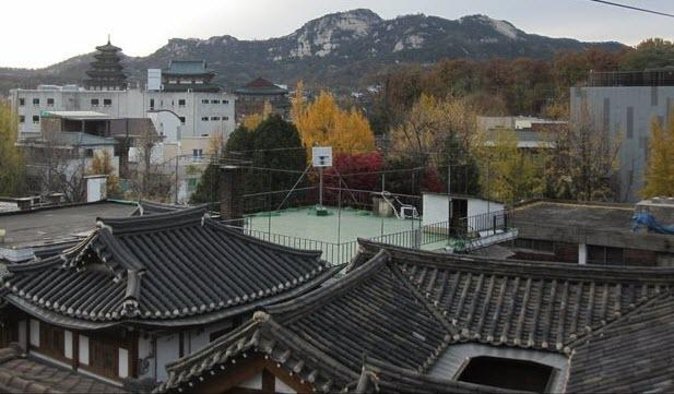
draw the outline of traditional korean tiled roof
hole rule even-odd
[[[268,307],[245,326],[204,349],[169,366],[169,379],[157,388],[157,392],[198,390],[198,383],[233,368],[238,359],[261,355],[320,391],[355,390],[366,371],[372,373],[382,392],[434,391],[432,387],[442,387],[442,379],[427,376],[440,356],[453,345],[467,342],[502,348],[516,348],[555,353],[580,364],[571,367],[570,387],[589,388],[572,379],[592,380],[598,370],[584,367],[600,356],[594,351],[604,336],[601,354],[614,355],[615,363],[602,363],[607,375],[621,381],[621,368],[628,368],[629,362],[644,363],[634,374],[644,383],[639,391],[659,387],[671,372],[666,365],[667,355],[650,356],[658,341],[663,341],[670,327],[643,331],[647,324],[663,321],[670,310],[658,306],[658,318],[648,317],[649,306],[667,297],[674,281],[674,268],[650,268],[593,267],[551,263],[507,262],[402,249],[361,241],[361,252],[354,260],[345,276],[301,297]],[[495,391],[490,387],[453,382],[457,392]],[[625,346],[621,341],[638,343],[640,334],[656,337],[640,354],[633,344]],[[373,367],[365,360],[381,360],[381,365]],[[659,369],[647,370],[651,359]],[[616,336],[615,342],[609,342],[611,333]],[[630,350],[621,356],[620,348]]]
[[[60,368],[26,357],[20,348],[13,346],[9,347],[0,349],[0,392],[9,393],[127,393],[124,389],[84,376],[73,371]]]
[[[265,79],[259,76],[258,78],[250,82],[244,86],[239,88],[234,91],[238,94],[251,95],[283,95],[288,93],[287,89],[280,87]]]
[[[431,310],[423,306],[423,299],[399,277],[399,273],[388,264],[388,254],[383,252],[342,278],[301,297],[267,308],[268,313],[259,312],[250,324],[233,335],[224,337],[206,351],[196,353],[169,367],[170,377],[157,391],[175,390],[208,371],[255,352],[263,354],[323,392],[335,391],[358,380],[364,354],[386,359],[398,367],[424,371],[449,341],[448,328]]]
[[[207,217],[203,207],[146,216],[111,219],[98,219],[98,228],[81,243],[58,256],[41,261],[8,267],[10,276],[3,277],[7,300],[19,308],[50,322],[64,326],[94,329],[125,322],[134,322],[148,325],[173,326],[206,323],[248,311],[260,306],[302,294],[332,276],[338,269],[320,259],[320,252],[297,250],[276,245],[243,235]]]
[[[169,67],[161,72],[167,75],[215,75],[212,71],[208,70],[206,61],[202,60],[174,60],[169,62]]]
[[[174,204],[160,203],[148,201],[139,201],[137,204],[137,208],[132,212],[131,216],[145,216],[154,214],[180,211],[189,208],[186,206],[176,205]]]
[[[645,392],[674,392],[674,317],[674,296],[666,294],[653,300],[634,312],[596,332],[575,348],[571,358],[571,371],[566,391],[573,392],[601,392],[622,393]]]
[[[483,258],[453,257],[427,252],[390,248],[389,252],[401,271],[417,289],[445,315],[458,332],[453,339],[459,341],[473,341],[493,345],[503,345],[544,350],[548,349],[569,353],[568,344],[633,310],[638,306],[670,289],[674,282],[674,269],[623,267],[583,266],[570,264],[515,261],[491,261]],[[370,256],[378,250],[379,245],[363,241],[362,246]]]

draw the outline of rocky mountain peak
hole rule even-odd
[[[330,14],[321,17],[310,21],[297,30],[289,36],[296,40],[296,46],[286,55],[291,58],[300,58],[312,56],[324,57],[330,54],[344,42],[362,37],[368,34],[373,26],[383,21],[378,15],[370,10],[364,9],[357,9],[348,11]]]
[[[477,25],[481,25],[490,29],[492,29],[499,34],[507,38],[515,40],[520,39],[526,34],[507,21],[493,19],[486,15],[478,14],[475,15],[465,16],[459,19],[459,23],[468,25],[472,24]]]

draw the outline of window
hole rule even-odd
[[[179,119],[182,125],[183,123],[183,126],[186,122],[186,120],[185,116],[180,116]]]
[[[25,104],[25,98],[19,98],[19,104],[20,106],[24,106]]]
[[[25,117],[24,115],[20,115],[19,118],[19,123],[25,123]]]
[[[539,240],[522,238],[518,238],[514,240],[514,246],[518,248],[549,252],[554,252],[554,242],[547,240]]]
[[[94,156],[94,150],[89,148],[84,150],[84,156],[88,158],[93,158]]]
[[[193,149],[193,161],[200,161],[203,157],[203,150],[201,149]]]
[[[228,121],[229,119],[229,117],[227,116],[223,116],[223,118],[221,118],[225,121]]]
[[[229,100],[222,100],[222,103],[225,104],[229,104]]]
[[[39,116],[37,115],[33,115],[32,118],[32,122],[35,124],[39,123]]]
[[[155,103],[154,99],[150,99],[149,105],[151,110],[154,109]]]
[[[99,105],[99,99],[91,99],[91,106],[94,107],[98,107]]]
[[[32,102],[34,106],[39,106],[40,104],[40,99],[38,98],[33,98]]]
[[[204,121],[208,121],[209,119],[207,116],[206,117],[202,117],[201,120]]]
[[[625,265],[624,250],[621,248],[591,245],[587,245],[587,264],[614,265]]]
[[[49,107],[53,107],[54,105],[54,98],[47,98],[47,106]]]
[[[211,121],[219,121],[220,119],[220,117],[211,117]]]
[[[103,102],[104,107],[108,107],[112,106],[112,99],[104,99]]]
[[[216,100],[211,100],[211,103],[214,104],[219,104],[220,102],[220,100],[214,99]]]
[[[458,380],[461,381],[521,391],[542,392],[548,391],[548,385],[554,376],[555,368],[535,362],[515,359],[485,356],[479,356],[470,359],[467,365],[460,374]]]
[[[203,99],[201,100],[202,104],[208,104],[209,102],[209,100],[207,99]]]
[[[184,99],[180,99],[178,100],[178,104],[180,107],[184,107],[186,104],[186,100]]]

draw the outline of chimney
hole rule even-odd
[[[224,165],[220,167],[220,212],[222,220],[227,220],[229,224],[236,226],[243,226],[243,171],[241,167],[232,165]]]

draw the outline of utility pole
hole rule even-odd
[[[175,169],[175,202],[177,205],[178,201],[178,197],[179,193],[178,192],[179,184],[179,180],[178,169],[179,171],[178,164],[180,155],[176,155],[175,160],[176,160]]]
[[[447,181],[448,203],[448,237],[450,236],[453,216],[453,207],[451,193],[451,156],[448,152],[448,166],[447,175],[448,179]]]

